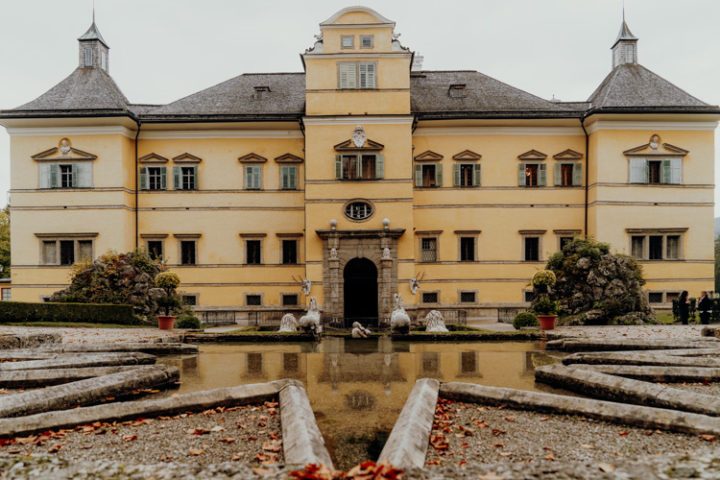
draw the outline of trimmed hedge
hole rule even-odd
[[[23,322],[66,322],[135,325],[142,323],[133,314],[133,307],[129,305],[74,303],[55,303],[51,302],[39,303],[28,303],[12,302],[0,302],[0,323]]]

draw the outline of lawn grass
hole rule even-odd
[[[674,323],[674,319],[672,313],[670,312],[664,312],[662,313],[657,313],[656,315],[656,319],[659,324],[662,324],[669,325]]]
[[[120,328],[124,329],[133,328],[154,328],[153,326],[147,325],[100,324],[96,323],[64,322],[10,322],[6,323],[0,323],[0,327],[5,326],[41,327],[48,328],[48,327],[65,328],[97,328],[101,329],[108,328]]]

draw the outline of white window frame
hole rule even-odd
[[[518,178],[518,186],[525,188],[532,188],[545,187],[547,184],[547,166],[545,162],[539,161],[527,161],[519,163]],[[530,165],[537,165],[537,185],[528,185],[526,180],[530,177],[527,174],[527,167]]]
[[[345,50],[346,49],[354,49],[354,35],[341,35],[340,41],[340,45],[341,49]],[[349,44],[347,46],[346,44],[346,40],[349,40]]]
[[[377,62],[338,62],[338,89],[343,90],[353,90],[357,89],[368,90],[372,90],[377,89]]]
[[[628,157],[628,183],[632,184],[651,185],[678,185],[683,184],[683,159],[680,157]],[[650,183],[649,172],[649,162],[656,161],[661,163],[660,174],[660,183]]]
[[[177,165],[173,167],[173,181],[175,190],[189,190],[191,191],[198,190],[198,165]],[[192,187],[186,187],[186,180],[188,180],[192,179]]]
[[[244,176],[244,190],[262,190],[263,184],[262,186],[263,169],[261,165],[257,164],[249,164],[243,166]]]
[[[629,233],[629,254],[638,260],[654,262],[661,261],[669,261],[684,260],[684,255],[683,249],[684,245],[684,236],[683,232],[659,232]],[[650,236],[657,236],[662,237],[662,258],[656,259],[650,259]],[[678,237],[677,253],[677,257],[669,257],[668,252],[668,237]],[[633,237],[643,238],[643,251],[641,257],[636,256],[633,250]]]
[[[481,164],[472,162],[461,162],[453,164],[453,183],[455,187],[466,188],[476,188],[481,186]],[[470,185],[462,185],[463,178],[462,173],[463,167],[472,167],[472,180]]]
[[[554,186],[565,188],[582,186],[582,162],[573,162],[561,161],[554,164],[553,171],[554,169]],[[566,165],[572,166],[572,177],[570,185],[563,185],[562,180],[562,167]]]
[[[40,241],[40,253],[39,257],[40,261],[40,265],[51,266],[59,266],[68,267],[83,261],[92,261],[95,257],[95,238],[76,238],[62,237],[48,238],[44,237],[39,239]],[[70,264],[61,264],[61,257],[60,242],[69,241],[73,242],[73,262]],[[90,242],[91,246],[90,258],[81,258],[80,242]],[[55,245],[54,249],[55,255],[54,261],[48,261],[45,254],[45,244],[54,243]]]
[[[93,188],[93,166],[91,162],[84,161],[82,162],[44,162],[39,164],[39,188],[44,189],[62,189]],[[71,171],[69,172],[70,184],[63,187],[62,179],[63,175],[62,171],[63,167],[69,167]]]
[[[280,165],[280,190],[298,190],[298,174],[299,170],[297,165]]]
[[[12,288],[10,287],[6,287],[4,288],[0,288],[0,301],[12,301]]]
[[[360,35],[359,45],[361,49],[370,49],[374,48],[374,35]],[[369,45],[365,46],[365,40],[369,40]]]
[[[415,188],[441,188],[443,185],[443,167],[442,162],[416,162],[414,170],[415,172]],[[423,170],[425,166],[434,168],[435,185],[425,186],[423,184],[424,179]]]

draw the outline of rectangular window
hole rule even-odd
[[[262,171],[260,165],[247,165],[244,167],[245,173],[245,189],[250,190],[260,190],[262,187]]]
[[[415,187],[431,188],[442,187],[442,165],[439,163],[424,163],[415,165]]]
[[[460,237],[460,261],[466,261],[471,262],[476,260],[475,255],[476,237]]]
[[[256,265],[262,263],[261,250],[261,240],[255,239],[251,240],[246,240],[246,264],[251,265]]]
[[[368,154],[343,154],[336,157],[336,178],[344,180],[369,180],[384,178],[384,164],[382,155]]]
[[[666,301],[667,303],[671,303],[679,298],[680,292],[666,292]]]
[[[518,185],[528,187],[545,186],[547,182],[546,175],[546,165],[539,163],[519,163],[518,180]]]
[[[173,166],[174,186],[176,190],[197,190],[197,166]]]
[[[190,240],[182,240],[181,243],[181,265],[195,265],[197,260],[196,257],[196,241]]]
[[[524,237],[524,261],[539,261],[540,257],[539,252],[539,247],[540,237]]]
[[[297,245],[298,243],[297,240],[282,240],[282,264],[298,264]]]
[[[258,306],[262,305],[262,296],[258,294],[247,294],[246,297],[246,305],[249,306]]]
[[[344,49],[352,49],[354,46],[354,36],[350,35],[345,35],[341,36],[341,48]]]
[[[57,258],[57,242],[53,240],[51,241],[43,241],[42,246],[43,250],[42,255],[43,256],[42,260],[44,264],[50,264],[50,265],[58,263]]]
[[[372,35],[361,35],[360,38],[360,47],[363,48],[373,48],[374,44],[374,36]]]
[[[298,295],[296,294],[283,294],[282,297],[282,305],[285,306],[297,306],[298,304]]]
[[[554,176],[555,174],[554,182],[555,186],[569,187],[572,186],[578,186],[582,185],[582,164],[579,162],[574,162],[572,163],[559,163],[554,165]]]
[[[438,257],[437,256],[437,238],[421,238],[421,262],[436,262]]]
[[[648,299],[649,303],[656,304],[663,303],[663,292],[649,292],[648,295]]]
[[[438,303],[438,293],[436,292],[424,292],[422,295],[422,302],[426,304],[433,304]]]
[[[94,66],[93,65],[93,52],[92,48],[88,47],[87,47],[83,49],[83,66],[88,67]]]
[[[561,250],[567,245],[573,241],[573,237],[569,236],[561,236],[559,240],[560,246],[560,250]]]
[[[161,260],[163,257],[163,240],[151,240],[147,242],[147,251],[149,256],[154,259]]]
[[[140,182],[142,190],[166,190],[166,167],[141,167]]]
[[[661,184],[661,170],[662,162],[658,161],[648,161],[647,166],[648,164],[648,184]]]
[[[670,235],[666,237],[666,259],[680,259],[680,235]]]
[[[297,190],[297,166],[291,165],[285,165],[280,167],[281,182],[281,189],[286,190]]]
[[[376,88],[376,63],[372,62],[339,62],[338,67],[339,89],[372,89]]]
[[[682,184],[682,158],[659,159],[631,158],[629,161],[629,183],[654,184]]]
[[[1,290],[0,301],[11,301],[11,288],[4,288],[2,289]]]
[[[197,295],[189,295],[185,294],[187,295],[182,295],[181,298],[183,304],[189,306],[196,306],[197,304]]]
[[[480,164],[454,164],[454,174],[455,178],[454,185],[461,187],[476,187],[480,185]]]
[[[59,165],[60,179],[60,188],[72,188],[74,185],[73,165]]]
[[[60,256],[59,254],[60,265],[71,265],[75,263],[75,242],[71,240],[62,240],[59,242]]]
[[[533,301],[535,297],[535,295],[533,291],[524,291],[523,296],[525,302],[529,302],[528,303]]]
[[[80,240],[77,242],[78,250],[78,258],[80,262],[85,262],[93,260],[93,242],[90,240]]]
[[[661,260],[663,257],[663,236],[659,235],[650,235],[649,238],[649,243],[648,258],[651,260]]]
[[[460,303],[476,303],[476,292],[469,291],[471,292],[461,292],[460,295]]]
[[[645,257],[644,249],[645,241],[645,236],[632,236],[631,241],[631,252],[632,256],[636,258],[641,259]]]

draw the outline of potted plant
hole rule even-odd
[[[164,330],[171,330],[174,328],[175,316],[171,314],[181,305],[180,299],[176,292],[177,288],[180,283],[180,279],[176,274],[169,272],[161,272],[155,278],[156,287],[163,292],[157,299],[157,303],[164,313],[164,315],[157,315],[159,329]]]
[[[557,302],[551,300],[547,294],[539,295],[533,303],[532,310],[536,313],[538,321],[539,321],[541,330],[551,330],[555,328],[558,308]]]

